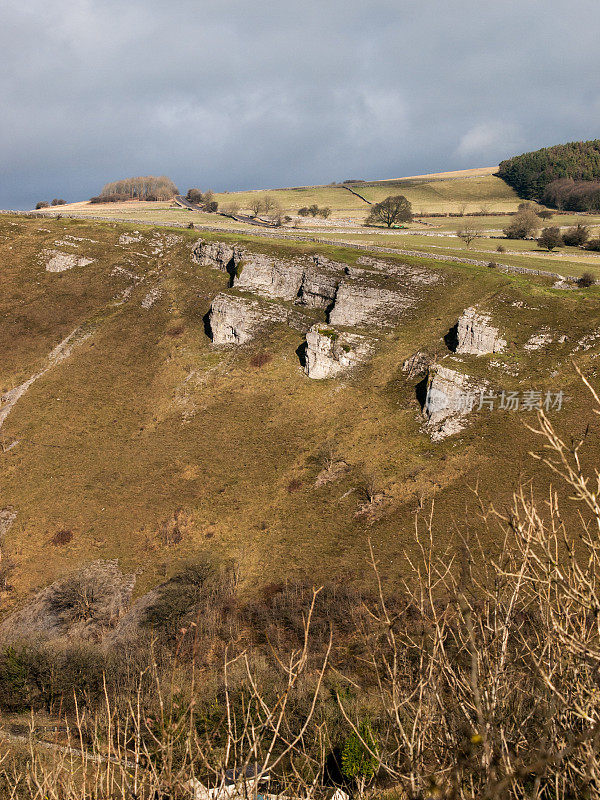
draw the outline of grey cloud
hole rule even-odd
[[[184,189],[193,184],[216,190],[326,182],[351,176],[388,177],[495,163],[514,152],[567,140],[598,137],[600,8],[594,0],[507,0],[493,5],[476,0],[370,0],[305,0],[301,3],[189,0],[118,0],[73,0],[51,4],[43,0],[4,0],[0,7],[0,97],[3,118],[0,128],[0,207],[28,207],[41,198],[83,199],[97,192],[104,182],[130,174],[167,173]]]

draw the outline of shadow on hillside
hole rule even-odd
[[[302,367],[305,368],[306,364],[306,357],[307,345],[304,341],[295,351],[299,361]]]
[[[202,320],[205,334],[212,342],[213,338],[210,322],[210,311],[209,311],[203,316]]]
[[[452,327],[444,337],[445,345],[453,352],[455,352],[458,346],[458,323]]]
[[[424,408],[426,399],[427,391],[427,386],[428,378],[426,374],[423,379],[416,384],[415,389],[415,395],[418,402],[422,411]]]

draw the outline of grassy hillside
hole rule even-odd
[[[570,355],[597,381],[600,319],[599,289],[560,291],[546,281],[509,276],[490,269],[390,256],[388,262],[414,263],[437,272],[443,280],[421,289],[417,302],[382,339],[373,361],[343,380],[311,381],[304,376],[296,353],[304,336],[281,324],[242,349],[214,349],[202,322],[216,293],[227,286],[228,275],[192,263],[190,249],[199,232],[65,219],[0,218],[0,390],[5,393],[41,369],[53,347],[78,328],[72,355],[40,377],[17,402],[0,430],[0,508],[12,507],[18,515],[4,543],[4,555],[15,563],[3,607],[9,609],[33,589],[94,558],[118,557],[126,570],[138,571],[138,593],[170,574],[185,560],[209,552],[237,561],[244,592],[290,576],[319,581],[335,577],[360,584],[371,577],[364,564],[369,538],[376,544],[386,579],[393,580],[401,553],[412,547],[414,511],[436,499],[436,536],[441,548],[460,524],[473,487],[502,504],[520,479],[540,480],[528,453],[538,445],[523,423],[535,417],[522,413],[476,411],[464,433],[435,444],[423,430],[416,384],[401,371],[402,361],[422,348],[501,390],[564,389],[569,401],[553,417],[564,435],[578,435],[591,423],[591,457],[598,458],[598,425],[574,376]],[[473,304],[488,310],[510,344],[505,353],[491,357],[450,356],[442,339],[464,308]],[[350,265],[363,253],[344,248],[289,241],[274,242],[222,232],[203,235],[218,241],[243,241],[244,247],[286,257],[317,252]],[[93,263],[56,273],[46,271],[47,251],[57,249],[93,259]],[[554,333],[552,342],[537,351],[522,348],[530,337],[547,329]],[[331,459],[341,466],[332,481],[317,480]],[[123,244],[122,233],[135,239]]]
[[[579,248],[563,246],[551,253],[538,246],[535,240],[507,240],[502,231],[510,221],[506,215],[516,211],[520,198],[504,181],[492,174],[495,168],[478,169],[352,184],[352,189],[371,202],[377,202],[389,194],[402,193],[410,199],[416,216],[414,221],[397,231],[363,226],[370,204],[341,185],[315,186],[218,194],[217,200],[224,211],[233,204],[243,213],[257,195],[261,198],[267,193],[277,201],[289,218],[283,227],[290,237],[312,237],[345,242],[363,242],[436,255],[450,254],[457,257],[495,260],[507,265],[546,270],[576,276],[588,271],[600,276],[600,254]],[[135,222],[187,225],[192,223],[196,228],[255,233],[257,228],[242,221],[237,221],[223,215],[188,210],[170,203],[130,201],[106,204],[74,203],[57,209],[48,209],[43,213],[51,217],[61,214],[79,218],[94,217]],[[540,220],[540,229],[546,225],[565,228],[581,223],[588,227],[590,238],[600,236],[600,215],[559,212],[548,220]],[[313,205],[332,208],[329,219],[298,216],[298,208]],[[481,235],[468,249],[455,234],[466,225],[480,231]]]
[[[517,194],[503,181],[485,170],[468,170],[463,173],[446,173],[352,184],[352,188],[371,202],[378,202],[392,193],[402,193],[412,202],[415,213],[453,213],[461,211],[478,212],[484,207],[488,212],[494,211],[503,212],[516,210],[519,200]],[[363,218],[368,211],[368,204],[339,184],[331,185],[216,193],[215,197],[222,209],[232,203],[238,204],[241,211],[249,211],[251,202],[255,196],[267,193],[273,197],[285,212],[295,215],[300,207],[314,205],[331,207],[333,218]],[[190,212],[171,210],[175,216],[165,217],[171,206],[167,203],[131,202],[115,204],[100,204],[76,203],[61,207],[61,212],[85,214],[117,215],[122,217],[128,213],[150,215],[148,219],[159,221],[175,221]],[[47,213],[56,213],[56,209],[52,209]]]
[[[477,175],[457,178],[430,177],[401,179],[352,184],[352,188],[370,202],[379,202],[391,194],[404,194],[412,204],[415,213],[437,213],[456,212],[465,206],[467,211],[479,211],[484,204],[490,211],[511,211],[516,209],[519,201],[517,194],[500,179],[492,175]],[[339,215],[366,214],[369,205],[340,185],[277,189],[269,191],[285,211],[296,213],[298,208],[316,203],[319,207],[328,206]],[[216,198],[222,206],[233,201],[238,202],[243,209],[248,207],[256,191],[218,194]]]

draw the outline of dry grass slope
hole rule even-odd
[[[304,376],[296,354],[303,335],[284,326],[274,327],[250,346],[236,350],[215,350],[205,332],[203,319],[215,294],[227,286],[227,275],[191,263],[190,250],[198,232],[85,221],[0,217],[0,388],[4,393],[34,374],[55,345],[77,327],[89,334],[68,359],[41,377],[16,404],[0,431],[0,506],[18,512],[2,548],[15,565],[2,606],[9,609],[34,589],[95,558],[119,558],[125,571],[138,571],[137,594],[153,585],[190,558],[210,552],[237,561],[243,590],[249,593],[282,578],[339,579],[360,584],[373,579],[364,565],[369,537],[377,543],[385,579],[393,582],[400,568],[399,555],[410,548],[413,511],[435,497],[438,508],[435,535],[441,549],[448,540],[474,485],[501,504],[520,478],[539,481],[527,452],[537,445],[523,425],[524,414],[475,412],[472,423],[460,436],[434,445],[423,431],[415,386],[400,370],[403,361],[419,349],[447,356],[442,338],[466,306],[486,306],[510,343],[504,355],[447,362],[487,380],[498,389],[564,389],[569,399],[554,421],[564,435],[582,433],[590,422],[597,443],[597,427],[571,366],[570,355],[596,380],[600,338],[577,344],[600,329],[600,305],[597,290],[561,292],[543,281],[512,277],[487,269],[390,256],[440,272],[444,280],[422,289],[418,301],[384,337],[373,362],[343,381],[310,381]],[[317,252],[352,265],[361,254],[352,250],[290,241],[270,242],[245,237],[243,246],[284,256]],[[94,259],[92,264],[59,273],[45,271],[43,250],[61,249]],[[522,348],[531,335],[547,328],[558,333],[545,349],[528,352]],[[318,479],[331,460],[347,464],[329,482]],[[205,238],[241,240],[222,232]],[[151,292],[156,299],[147,308],[141,304]]]

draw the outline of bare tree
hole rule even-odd
[[[278,208],[278,203],[276,199],[271,195],[265,194],[262,200],[264,212],[267,214],[274,209]]]
[[[238,201],[233,201],[224,206],[223,209],[224,213],[229,215],[234,216],[238,214],[240,209],[240,205]]]
[[[249,207],[251,211],[251,216],[254,217],[258,216],[262,212],[265,207],[263,198],[257,194],[253,195],[249,204]]]
[[[478,238],[481,238],[482,234],[478,229],[472,226],[466,225],[457,230],[456,236],[464,242],[467,248],[469,248],[472,242]]]

